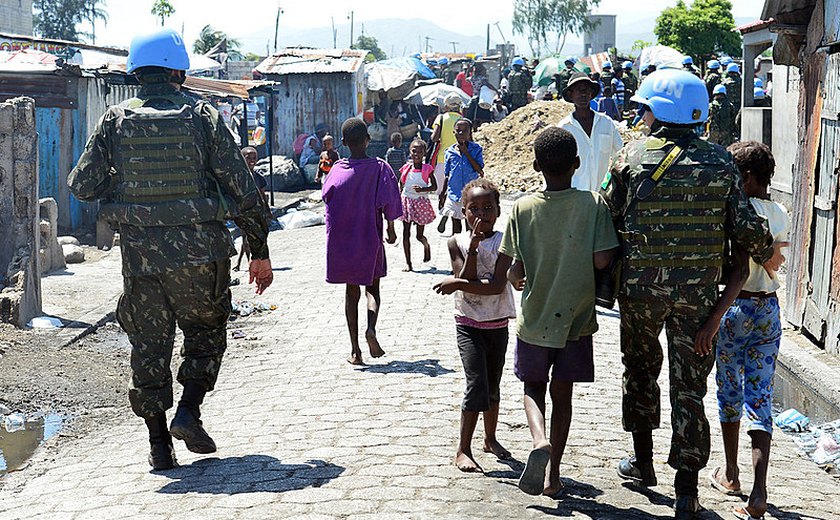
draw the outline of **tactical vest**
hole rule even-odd
[[[525,72],[517,72],[515,71],[510,73],[509,78],[509,89],[512,95],[517,96],[526,95],[529,89]]]
[[[147,100],[132,99],[113,109],[116,113],[112,157],[116,181],[112,191],[112,202],[102,206],[101,217],[113,222],[144,226],[164,226],[187,225],[216,220],[223,220],[226,206],[217,185],[208,173],[207,156],[202,144],[207,142],[200,118],[194,106],[179,96],[164,96],[159,99],[170,101],[171,109],[158,109],[146,106]]]
[[[731,177],[724,173],[730,168],[719,148],[699,139],[694,139],[682,159],[668,170],[649,197],[636,202],[634,207],[624,218],[625,279],[628,283],[676,285],[689,284],[715,285],[720,280],[724,261],[725,229],[727,196],[731,187]],[[634,194],[638,186],[656,167],[674,144],[659,138],[651,137],[645,143],[639,159],[640,164],[633,168],[630,184],[630,193]]]

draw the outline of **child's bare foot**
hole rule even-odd
[[[402,270],[402,272],[412,272],[413,270],[412,266],[411,264],[407,264]]]
[[[742,509],[753,518],[763,518],[767,510],[767,498],[766,493],[761,493],[755,490],[750,495],[747,506]]]
[[[737,472],[730,479],[725,470],[720,466],[713,469],[709,474],[709,481],[713,488],[726,495],[732,496],[741,495],[741,488]]]
[[[362,357],[361,352],[353,352],[347,359],[348,363],[352,365],[362,366],[364,363]]]
[[[368,330],[366,333],[366,339],[368,343],[370,351],[370,355],[374,358],[379,358],[385,355],[385,351],[381,347],[379,343],[374,330]]]
[[[498,459],[502,460],[506,460],[511,458],[511,453],[505,448],[495,439],[485,439],[484,444],[484,452],[494,454]]]
[[[482,471],[480,467],[473,458],[471,453],[463,451],[459,449],[456,454],[454,463],[460,471],[469,473]]]
[[[429,262],[431,259],[431,249],[428,240],[424,240],[423,242],[424,252],[423,262]]]
[[[546,481],[545,487],[543,491],[543,495],[550,497],[555,497],[565,489],[565,485],[560,479],[559,475],[552,475],[551,473]]]

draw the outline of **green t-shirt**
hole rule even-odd
[[[564,348],[567,341],[592,334],[598,330],[595,311],[594,253],[618,247],[618,242],[607,204],[600,194],[568,188],[562,191],[541,193],[519,199],[515,204],[499,251],[524,263],[526,283],[522,296],[522,311],[519,315],[516,328],[517,337],[530,344],[547,347]]]

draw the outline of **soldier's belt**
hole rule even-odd
[[[633,268],[686,268],[709,269],[718,269],[722,268],[722,260],[719,257],[715,258],[687,259],[639,259],[633,258],[629,260],[629,266]]]

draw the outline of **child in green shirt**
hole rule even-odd
[[[599,194],[571,188],[571,179],[580,162],[574,137],[564,129],[553,127],[542,132],[534,142],[535,170],[543,173],[547,185],[544,192],[520,199],[514,205],[500,249],[500,257],[509,256],[515,261],[507,275],[515,288],[524,280],[522,311],[517,319],[514,373],[524,384],[525,410],[533,440],[533,448],[519,483],[520,489],[529,494],[555,496],[565,487],[559,477],[559,468],[571,424],[573,383],[594,381],[592,334],[597,331],[594,271],[607,267],[619,246],[607,204]],[[548,388],[553,404],[550,439],[545,428],[545,396]]]

